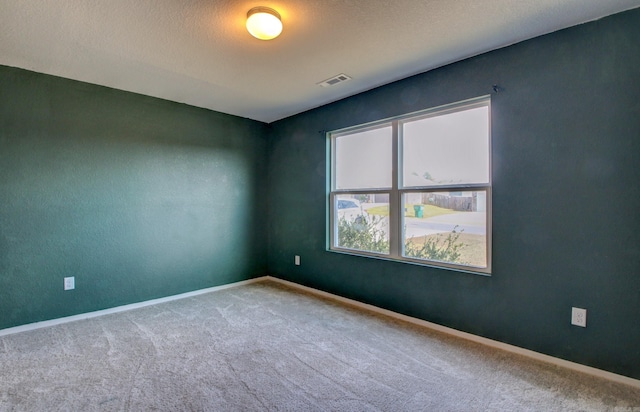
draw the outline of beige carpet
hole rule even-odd
[[[299,292],[271,282],[264,282],[220,291],[131,311],[0,337],[0,411],[33,411],[153,410],[172,411],[257,411],[567,411],[640,410],[640,390],[602,380],[361,311]]]

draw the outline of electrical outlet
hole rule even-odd
[[[587,311],[588,310],[580,308],[572,307],[571,324],[574,325],[582,327],[586,327],[586,323]]]
[[[64,280],[64,290],[73,290],[75,287],[75,277],[65,277]]]
[[[294,261],[295,265],[299,266],[300,264],[300,257],[299,255],[295,255]]]

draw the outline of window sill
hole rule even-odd
[[[405,258],[399,258],[378,254],[358,251],[354,251],[347,249],[332,249],[330,248],[326,250],[328,252],[351,256],[378,260],[411,265],[451,271],[487,277],[491,277],[491,273],[489,269],[470,267],[468,268],[456,265],[450,265],[427,261],[422,261]]]

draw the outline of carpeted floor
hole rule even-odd
[[[566,411],[640,410],[640,390],[606,381],[365,312],[300,292],[272,282],[262,282],[116,314],[0,337],[0,410],[63,411],[124,410],[201,411],[253,411],[257,410],[314,411]]]

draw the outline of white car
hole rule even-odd
[[[346,199],[337,199],[337,203],[338,219],[344,218],[348,221],[352,222],[361,223],[362,217],[368,216],[367,212],[364,209],[361,204],[358,200],[351,198]]]

